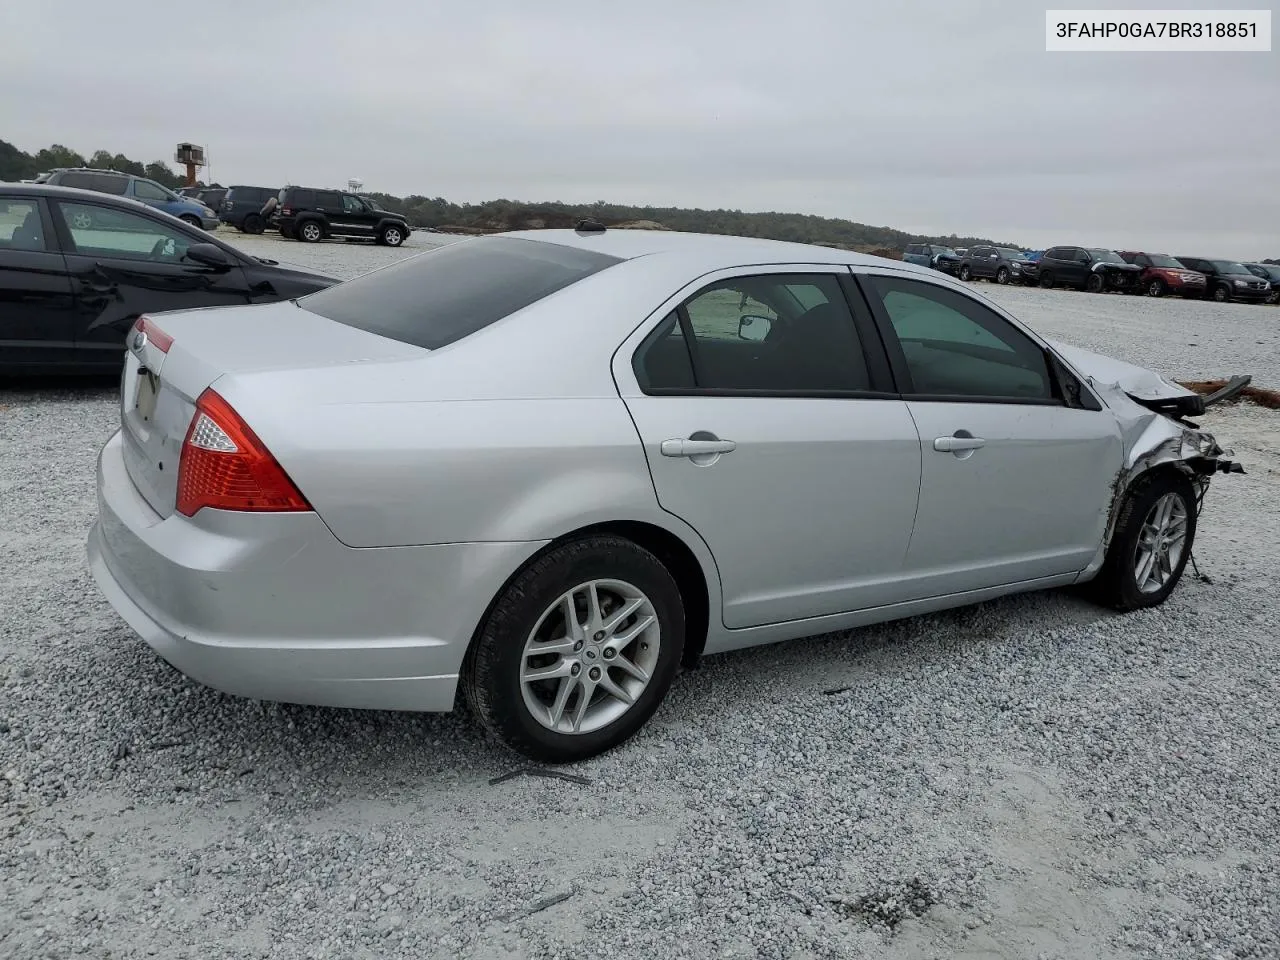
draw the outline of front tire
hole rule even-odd
[[[1167,288],[1163,280],[1154,277],[1149,283],[1146,291],[1148,296],[1155,298],[1162,298],[1167,292]]]
[[[1010,275],[1009,269],[1005,267],[1001,267],[996,271],[995,280],[998,285],[1006,285],[1009,283]]]
[[[957,275],[959,280],[967,282],[971,280],[972,276],[970,268],[966,265],[961,265],[958,270]]]
[[[1098,602],[1121,611],[1129,611],[1159,605],[1170,595],[1179,581],[1192,552],[1197,522],[1197,496],[1191,481],[1184,475],[1171,471],[1162,471],[1139,478],[1128,493],[1120,511],[1103,567],[1088,588]]]
[[[180,219],[192,226],[201,229],[203,229],[200,219],[193,215],[188,214],[180,217]]]
[[[405,237],[404,232],[402,228],[393,224],[385,226],[380,232],[378,236],[378,242],[383,245],[397,247],[403,244]]]
[[[1228,302],[1230,298],[1230,290],[1224,285],[1217,285],[1212,292],[1212,298],[1215,302],[1222,303]]]
[[[1054,286],[1054,279],[1052,273],[1044,271],[1042,271],[1039,275],[1038,281],[1041,288],[1046,289],[1052,289]]]
[[[1095,293],[1100,293],[1104,292],[1106,287],[1105,278],[1099,273],[1090,273],[1086,280],[1085,288],[1088,292]]]
[[[652,553],[630,541],[610,534],[571,540],[549,551],[518,574],[495,600],[464,663],[462,681],[469,705],[487,729],[511,748],[538,762],[564,763],[585,759],[617,746],[633,735],[658,708],[676,673],[683,653],[685,618],[679,589],[667,569]]]

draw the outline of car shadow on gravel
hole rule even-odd
[[[105,375],[49,377],[19,376],[0,378],[0,408],[36,403],[61,402],[76,402],[113,399],[119,394],[120,374]]]

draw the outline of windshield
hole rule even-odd
[[[953,248],[941,246],[933,246],[934,253],[938,255],[957,257],[959,256]]]
[[[1208,261],[1220,272],[1226,274],[1246,274],[1253,275],[1242,264],[1238,262],[1219,260]]]
[[[1126,262],[1116,253],[1111,250],[1090,248],[1089,252],[1095,259],[1106,263],[1125,264]]]
[[[1012,248],[997,248],[998,252],[1003,258],[1010,259],[1022,259],[1023,255],[1021,251],[1016,250]]]
[[[1148,255],[1151,265],[1155,267],[1181,269],[1187,269],[1183,264],[1170,256],[1157,254]]]

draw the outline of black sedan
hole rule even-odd
[[[334,278],[250,256],[169,215],[134,200],[83,190],[45,185],[0,183],[0,374],[45,373],[110,373],[123,366],[125,336],[140,314],[196,307],[271,302],[299,297],[339,282]]]

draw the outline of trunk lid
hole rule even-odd
[[[225,374],[300,369],[417,358],[429,351],[334,322],[289,302],[272,304],[163,313],[150,316],[148,322],[173,340],[164,350],[164,336],[140,337],[130,332],[121,386],[121,422],[125,464],[132,481],[155,512],[168,518],[175,510],[180,454],[199,394]]]

